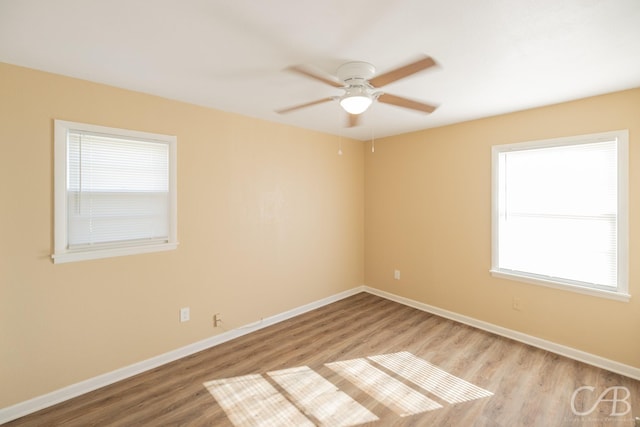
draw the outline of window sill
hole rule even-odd
[[[512,272],[492,269],[490,271],[492,276],[531,284],[540,285],[548,287],[587,295],[614,300],[624,302],[629,302],[631,297],[629,294],[620,292],[609,291],[564,283],[552,280],[546,280]]]
[[[155,244],[145,245],[114,248],[108,248],[92,250],[76,251],[68,251],[52,254],[51,256],[55,265],[56,264],[97,259],[108,258],[122,256],[148,253],[173,250],[177,249],[178,243],[163,243],[161,244]]]

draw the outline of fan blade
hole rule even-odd
[[[427,104],[401,97],[389,94],[384,93],[378,97],[378,101],[384,103],[410,109],[415,110],[421,111],[427,113],[431,113],[438,107],[431,105]]]
[[[326,98],[310,102],[303,104],[290,107],[278,110],[275,111],[280,114],[284,114],[292,111],[300,109],[319,104],[331,101],[335,100],[334,99],[333,97],[330,97]]]
[[[358,126],[359,122],[360,115],[353,114],[349,114],[348,117],[348,122],[347,127],[353,127]]]
[[[317,80],[334,87],[340,88],[344,87],[344,84],[324,77],[316,74],[312,72],[301,66],[292,66],[287,69],[289,70],[298,73],[311,78]]]
[[[369,80],[371,85],[377,88],[381,87],[398,80],[409,76],[413,74],[436,65],[435,61],[431,57],[425,56],[424,58],[375,77]]]

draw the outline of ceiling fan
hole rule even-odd
[[[348,127],[357,126],[359,119],[359,115],[366,111],[372,103],[376,101],[426,113],[431,113],[438,107],[436,106],[390,94],[377,90],[383,86],[427,69],[436,65],[435,61],[430,57],[424,56],[418,60],[374,77],[376,69],[373,65],[366,62],[349,62],[342,65],[337,69],[336,78],[325,77],[317,74],[302,66],[292,66],[287,69],[337,88],[341,88],[345,91],[343,95],[329,97],[306,103],[282,109],[275,111],[281,114],[288,113],[300,109],[331,101],[339,101],[340,105],[349,115]]]

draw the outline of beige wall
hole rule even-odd
[[[542,108],[413,133],[377,141],[375,153],[365,152],[365,281],[367,285],[424,303],[578,349],[635,367],[640,367],[640,265],[638,261],[640,236],[640,89],[636,89]],[[489,272],[491,260],[491,145],[607,131],[629,129],[630,175],[629,179],[630,227],[630,303],[619,302],[492,277]],[[512,297],[521,298],[523,311],[512,310]],[[401,281],[393,280],[393,269],[401,270]]]
[[[364,181],[363,143],[343,140],[343,156],[337,156],[338,138],[330,136],[69,78],[0,64],[0,283],[0,408],[5,407],[183,346],[363,284],[364,274],[363,233]],[[179,247],[176,251],[55,265],[49,259],[52,248],[52,146],[53,118],[178,136]],[[191,307],[191,322],[178,323],[179,307]],[[225,328],[212,328],[212,314],[221,312]]]

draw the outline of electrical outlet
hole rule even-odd
[[[400,270],[394,270],[394,279],[396,280],[400,280]]]
[[[180,309],[180,322],[186,322],[190,320],[190,309],[189,307],[185,307]]]
[[[512,302],[512,308],[517,311],[522,311],[522,302],[521,298],[517,297],[513,297]]]

